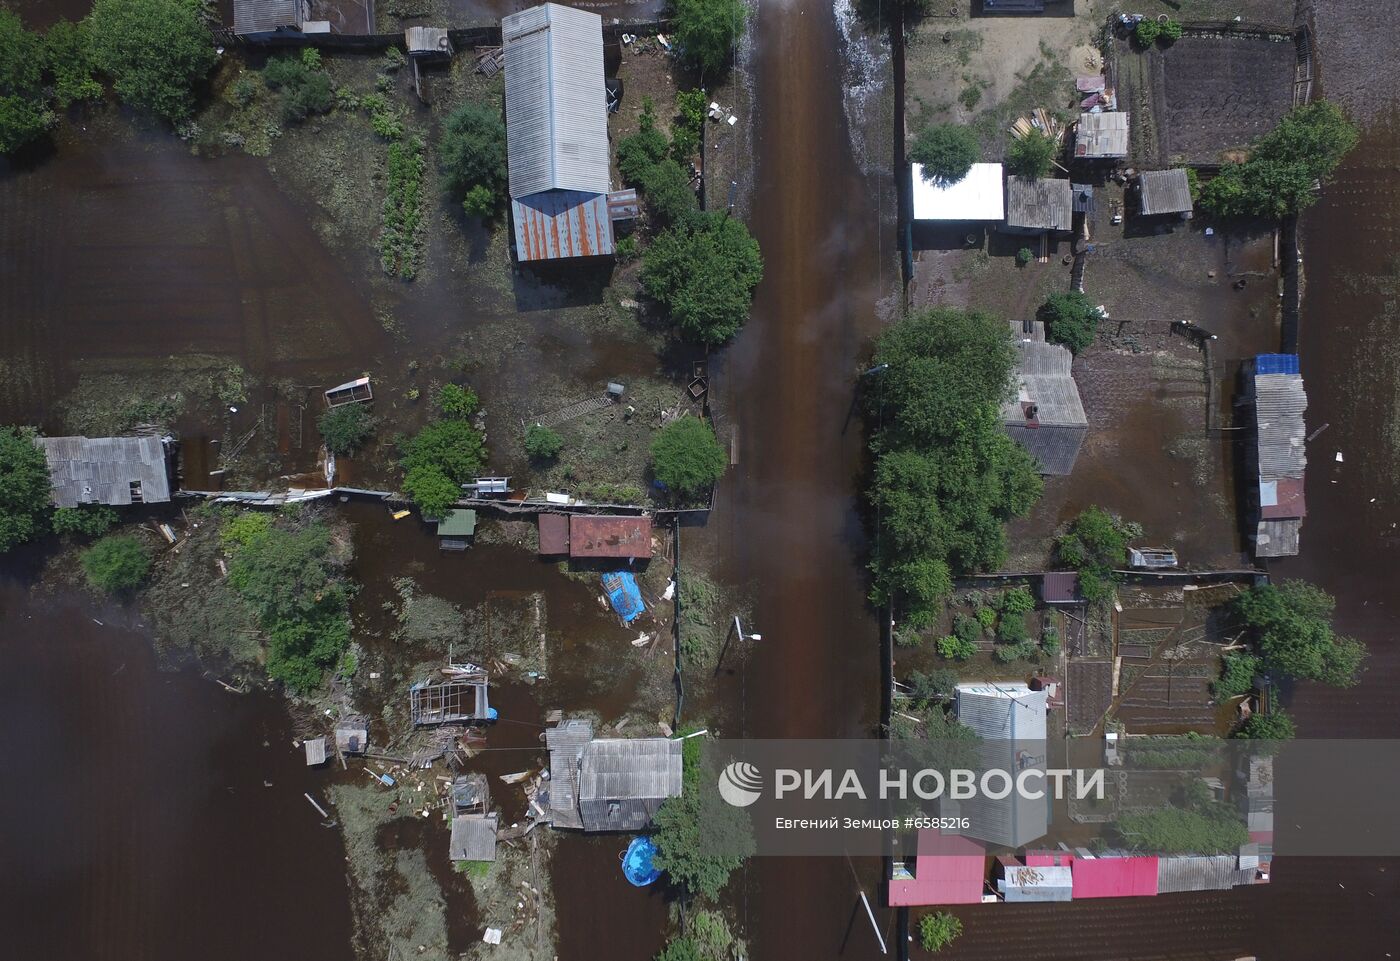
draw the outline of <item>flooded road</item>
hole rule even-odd
[[[235,961],[261,956],[343,961],[351,923],[340,833],[325,828],[301,793],[321,788],[291,744],[294,733],[280,698],[270,694],[230,695],[194,672],[163,673],[157,669],[150,636],[127,611],[97,607],[84,598],[35,599],[21,583],[0,582],[0,628],[6,664],[0,674],[0,726],[5,732],[7,789],[0,793],[1,850],[0,913],[8,957],[172,961],[194,958]]]

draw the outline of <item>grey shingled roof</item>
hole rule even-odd
[[[159,503],[171,500],[163,443],[154,434],[136,437],[96,438],[76,437],[40,437],[36,441],[44,451],[50,474],[53,503],[59,507],[72,507],[87,503],[114,505],[132,504],[131,482],[140,482],[142,503]]]
[[[1214,856],[1184,856],[1160,857],[1158,861],[1158,892],[1163,894],[1177,892],[1213,890],[1228,890],[1238,885],[1251,884],[1254,879],[1254,870],[1240,869],[1238,856],[1233,855],[1218,855]]]
[[[585,719],[573,718],[545,731],[546,745],[550,755],[550,811],[553,824],[558,827],[582,828],[583,824],[578,813],[578,782],[580,758],[585,747],[592,739],[593,731],[591,723]]]
[[[680,795],[682,788],[682,747],[680,741],[662,738],[595,739],[585,747],[581,760],[578,785],[579,807],[585,831],[634,831],[646,827],[663,799]]]
[[[1048,178],[1027,178],[1013,175],[1007,178],[1006,196],[1007,208],[1006,224],[1014,228],[1068,231],[1072,229],[1072,187],[1068,180]]]
[[[453,861],[469,861],[490,862],[495,860],[498,822],[496,813],[486,815],[465,815],[454,817],[451,826],[449,859]]]
[[[1140,199],[1140,212],[1145,216],[1191,212],[1193,208],[1186,169],[1182,168],[1168,170],[1145,171],[1139,176]]]
[[[1043,325],[1038,321],[1033,324],[1032,334],[1017,339],[1018,361],[1015,376],[1016,393],[1002,406],[1002,418],[1008,433],[1040,462],[1042,472],[1052,475],[1066,475],[1071,472],[1087,430],[1087,418],[1071,372],[1073,355],[1066,347],[1044,342]],[[1034,419],[1027,416],[1031,404],[1035,407]]]
[[[302,0],[233,0],[234,33],[240,36],[274,32],[283,26],[300,30],[307,16],[307,4]]]
[[[546,2],[502,19],[508,159],[509,194],[512,200],[553,189],[606,195],[610,181],[601,19],[598,14]]]

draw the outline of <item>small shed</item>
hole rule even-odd
[[[436,532],[439,538],[440,551],[463,551],[468,548],[475,531],[477,519],[476,511],[469,509],[454,509],[438,520]]]
[[[569,553],[570,543],[570,524],[568,515],[553,513],[542,513],[537,516],[539,545],[538,552],[540,556],[556,556]]]
[[[324,737],[305,739],[304,747],[307,766],[318,766],[324,764],[327,758],[326,741]]]
[[[458,776],[451,784],[451,794],[455,815],[484,814],[489,810],[489,783],[486,775],[481,772],[470,772]]]
[[[447,28],[420,26],[410,26],[405,32],[405,44],[408,55],[416,59],[427,60],[436,60],[449,59],[454,52]]]
[[[936,830],[925,829],[918,832],[913,870],[909,870],[909,861],[897,862],[888,887],[888,903],[893,907],[953,904],[975,904],[981,902],[986,870],[986,852],[984,846],[964,835],[942,833]]]
[[[1048,605],[1066,605],[1083,603],[1079,591],[1079,576],[1077,572],[1068,571],[1066,572],[1046,572],[1041,575],[1040,591],[1042,602]]]
[[[582,718],[571,718],[545,731],[546,746],[549,753],[548,808],[552,825],[559,828],[583,828],[578,802],[579,769],[583,751],[592,740],[593,730],[591,722]]]
[[[620,221],[635,220],[640,214],[640,203],[635,187],[608,192],[607,203],[609,218],[614,224]]]
[[[488,675],[485,671],[472,665],[454,665],[444,670],[447,679],[420,682],[410,687],[410,715],[413,725],[418,726],[458,722],[486,721],[495,715],[488,703]]]
[[[682,744],[679,739],[655,738],[610,738],[592,740],[584,748],[579,762],[578,789],[579,812],[585,831],[638,831],[647,827],[664,799],[682,794]]]
[[[323,392],[328,407],[338,407],[346,404],[369,401],[373,399],[371,383],[369,376],[364,376],[329,389]]]
[[[120,506],[143,503],[163,503],[171,500],[165,443],[155,434],[129,437],[91,438],[77,436],[36,438],[36,444],[43,450],[50,475],[52,503],[57,507],[74,507],[84,504],[100,504]]]
[[[1006,191],[1006,229],[1011,233],[1038,234],[1048,231],[1065,232],[1072,230],[1073,218],[1072,185],[1068,180],[1052,178],[1028,178],[1014,175],[1007,178]]]
[[[365,753],[368,745],[368,736],[367,723],[363,717],[345,718],[335,728],[335,739],[337,750],[342,754],[356,755]]]
[[[1066,902],[1072,900],[1073,887],[1072,870],[1067,866],[1030,866],[1018,863],[1013,858],[1001,858],[1001,874],[997,882],[998,889],[1006,902]]]
[[[651,556],[651,520],[650,516],[580,515],[576,514],[569,517],[569,553],[572,558],[581,559],[604,558],[613,559],[648,560]]]
[[[1187,171],[1183,168],[1167,170],[1145,171],[1139,175],[1139,211],[1143,216],[1176,215],[1188,218],[1192,215],[1193,207]]]
[[[309,0],[233,0],[233,31],[237,36],[247,39],[267,38],[280,34],[296,35],[306,32],[302,29],[311,19]]]
[[[454,862],[464,861],[491,862],[495,861],[498,826],[497,814],[459,815],[452,820],[450,838],[449,859]]]
[[[1081,114],[1076,135],[1074,154],[1077,159],[1122,159],[1128,156],[1129,134],[1128,113],[1123,111],[1104,111],[1096,113],[1091,112]]]
[[[1149,569],[1174,568],[1178,566],[1178,557],[1174,549],[1162,548],[1144,547],[1144,548],[1129,548],[1129,562],[1131,567]]]
[[[917,221],[949,222],[1000,221],[1005,213],[1003,166],[998,163],[974,163],[963,178],[953,183],[925,180],[923,166],[916,163],[911,166],[913,219]]]

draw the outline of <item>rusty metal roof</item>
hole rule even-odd
[[[615,251],[606,193],[590,194],[577,191],[551,190],[512,201],[512,218],[518,259],[523,262],[610,255]]]
[[[651,555],[651,518],[646,516],[621,516],[571,515],[570,520],[570,556],[577,558],[626,558],[649,559]]]
[[[542,513],[538,515],[538,526],[539,554],[545,556],[565,554],[569,552],[569,518],[564,514]]]

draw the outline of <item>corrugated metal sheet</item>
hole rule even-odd
[[[1306,465],[1304,416],[1308,405],[1302,377],[1292,374],[1255,375],[1254,386],[1258,434],[1259,476],[1261,481],[1274,480],[1285,477],[1302,478]]]
[[[1042,575],[1041,584],[1041,598],[1044,603],[1070,603],[1078,600],[1078,574],[1072,571],[1067,572],[1047,572]]]
[[[121,506],[133,503],[131,484],[139,484],[141,503],[159,503],[171,500],[164,447],[159,437],[147,435],[137,437],[89,438],[77,436],[37,438],[36,442],[44,451],[50,475],[53,503],[59,507],[73,507],[87,503]]]
[[[560,190],[534,194],[512,202],[512,217],[518,259],[523,262],[610,255],[615,251],[606,194],[591,194]]]
[[[538,526],[539,554],[543,556],[551,556],[569,553],[569,518],[565,514],[541,513],[538,517]]]
[[[1046,691],[1033,691],[1024,683],[979,682],[956,687],[956,712],[958,719],[983,738],[978,750],[980,763],[984,769],[996,768],[1011,771],[1033,768],[1044,769],[1046,748]],[[970,837],[1009,847],[1023,846],[1043,837],[1048,829],[1049,801],[1014,795],[1005,799],[992,799],[980,796],[959,803],[947,802],[947,808],[957,808],[948,815],[969,818],[970,825],[963,833]]]
[[[609,217],[612,222],[636,219],[640,213],[640,206],[637,192],[634,187],[610,192],[607,197]]]
[[[998,880],[998,888],[1007,902],[1064,902],[1072,900],[1073,885],[1071,868],[1067,866],[1017,866],[1006,869],[1005,876]]]
[[[1072,186],[1068,180],[1048,178],[1027,178],[1010,175],[1007,179],[1006,192],[1007,204],[1006,223],[1008,227],[1026,230],[1051,230],[1068,231],[1072,229]]]
[[[473,861],[490,862],[495,860],[497,836],[497,814],[487,815],[466,815],[455,817],[451,825],[449,859],[453,861]]]
[[[1074,899],[1138,896],[1151,896],[1158,893],[1158,860],[1157,856],[1139,857],[1106,856],[1097,858],[1077,858],[1072,865]]]
[[[1128,152],[1128,113],[1120,111],[1081,114],[1076,136],[1075,156],[1086,159],[1126,157]]]
[[[1171,170],[1145,171],[1139,176],[1140,202],[1140,212],[1145,216],[1191,212],[1193,207],[1186,170],[1179,168]]]
[[[891,906],[917,906],[943,904],[975,904],[981,901],[986,864],[985,848],[963,835],[951,834],[946,835],[934,830],[919,830],[913,878],[892,879],[888,886],[888,899]]]
[[[1298,554],[1300,545],[1301,519],[1265,519],[1258,522],[1255,537],[1255,555],[1262,557],[1273,557],[1294,556]]]
[[[570,556],[577,558],[626,558],[649,559],[651,555],[651,518],[644,516],[571,515],[570,520]]]
[[[308,4],[303,0],[233,0],[234,28],[235,34],[242,36],[274,32],[281,28],[300,29],[309,15]]]
[[[579,828],[583,826],[578,807],[578,779],[580,759],[584,748],[592,739],[593,731],[591,723],[585,719],[573,718],[545,731],[546,744],[550,757],[549,799],[551,820],[555,827]]]
[[[1017,340],[1018,360],[1016,375],[1017,393],[1003,405],[1002,418],[1008,433],[1039,461],[1041,473],[1060,476],[1070,474],[1087,431],[1087,418],[1071,370],[1073,355],[1066,347],[1044,342],[1042,323],[1034,322],[1031,335]]]
[[[682,746],[680,741],[663,738],[614,739],[594,739],[584,748],[580,764],[578,789],[579,807],[584,829],[590,831],[635,831],[646,827],[664,799],[680,795],[682,788]]]
[[[552,189],[606,194],[609,188],[609,165],[601,19],[597,14],[549,3],[505,17],[502,22],[510,197],[517,199]]]
[[[1253,883],[1254,870],[1239,867],[1239,858],[1234,855],[1217,855],[1213,856],[1183,856],[1161,857],[1158,861],[1158,893],[1213,890],[1228,890],[1236,886]]]

